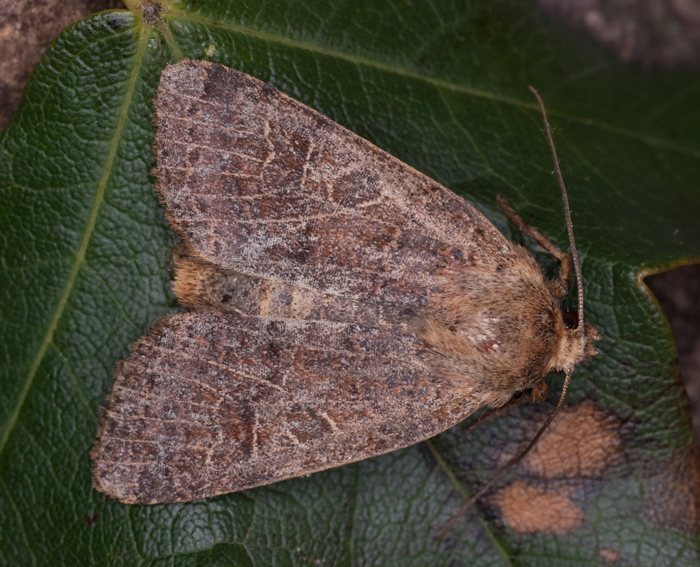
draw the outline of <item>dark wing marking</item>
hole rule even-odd
[[[395,329],[381,329],[338,323],[264,319],[212,312],[177,314],[161,321],[133,347],[130,357],[120,364],[93,455],[95,487],[126,503],[152,503],[186,501],[246,489],[352,462],[419,442],[455,425],[482,404],[477,396],[466,397],[432,379],[420,356],[420,346],[416,339]]]

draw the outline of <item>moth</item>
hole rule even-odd
[[[560,306],[571,272],[569,258],[513,213],[512,218],[560,261],[559,276],[548,281],[528,250],[509,241],[469,202],[326,117],[251,76],[219,64],[186,60],[164,69],[155,101],[156,186],[168,222],[181,241],[174,253],[174,295],[187,310],[161,319],[133,346],[129,357],[118,364],[93,453],[95,488],[122,502],[148,504],[190,501],[264,485],[357,461],[415,444],[445,431],[483,407],[500,408],[518,392],[540,385],[548,372],[563,371],[569,377],[575,365],[593,354],[597,332],[589,324],[567,329]]]

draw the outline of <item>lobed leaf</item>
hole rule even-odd
[[[129,3],[133,10],[99,13],[64,32],[36,69],[15,122],[0,136],[0,313],[0,502],[0,551],[7,564],[43,564],[430,565],[575,564],[696,565],[699,559],[699,465],[669,328],[640,279],[645,272],[699,257],[697,210],[700,169],[700,77],[681,73],[653,74],[618,62],[523,2],[446,0],[440,2],[292,1]],[[109,390],[113,366],[151,323],[176,308],[169,287],[170,235],[151,186],[152,99],[164,64],[182,56],[215,60],[254,75],[315,108],[475,202],[505,231],[507,227],[495,208],[496,193],[506,194],[524,218],[565,248],[561,208],[538,115],[526,86],[536,85],[546,99],[570,192],[578,243],[582,250],[588,318],[602,332],[601,355],[577,371],[567,412],[537,450],[443,541],[433,537],[464,500],[530,437],[551,404],[528,406],[494,418],[474,431],[463,425],[428,443],[357,464],[247,492],[184,505],[129,507],[108,500],[91,489],[89,452],[96,430],[98,408]],[[560,382],[553,376],[553,400]]]

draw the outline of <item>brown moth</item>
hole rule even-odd
[[[549,372],[566,371],[593,354],[594,328],[566,329],[560,307],[569,280],[569,259],[513,214],[513,218],[562,262],[558,279],[548,282],[530,253],[509,241],[467,201],[326,117],[252,77],[222,65],[201,61],[184,61],[164,69],[156,99],[156,184],[169,223],[182,240],[174,256],[174,294],[190,310],[163,318],[134,345],[128,358],[119,363],[93,454],[95,488],[123,502],[149,504],[188,501],[251,488],[357,461],[420,442],[448,429],[484,406],[501,407],[517,392],[539,385]]]

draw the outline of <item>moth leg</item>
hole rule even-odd
[[[503,406],[495,411],[495,416],[508,413],[514,409],[521,406],[544,402],[547,398],[549,390],[547,383],[543,380],[540,380],[539,382],[530,388],[517,393]]]
[[[523,219],[517,214],[510,204],[503,196],[499,195],[497,199],[499,206],[509,221],[517,227],[520,232],[531,238],[559,262],[559,272],[556,279],[548,282],[551,290],[558,299],[563,299],[567,292],[571,277],[571,260],[569,254],[562,251],[541,233],[535,228],[525,223]]]
[[[547,398],[548,393],[549,389],[547,383],[543,380],[540,381],[527,392],[527,393],[520,397],[519,401],[521,401],[528,404],[533,403],[537,403],[544,402]]]
[[[515,395],[505,404],[499,408],[488,410],[466,428],[466,434],[509,413],[516,408],[523,406],[544,402],[547,398],[549,389],[547,384],[543,379],[534,386]]]

